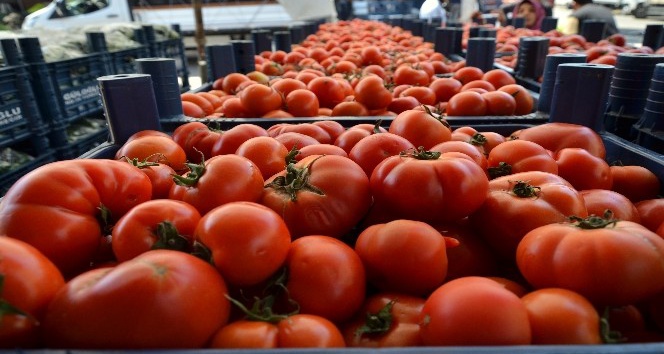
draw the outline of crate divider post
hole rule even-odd
[[[99,53],[103,54],[101,58],[103,63],[104,70],[104,74],[107,75],[115,74],[114,70],[110,62],[107,43],[106,44],[105,33],[93,31],[85,33],[88,44],[92,52]]]
[[[170,58],[145,58],[136,60],[138,74],[148,74],[151,78],[151,84],[150,91],[156,102],[158,120],[167,121],[181,121],[184,116],[177,78],[177,73],[174,60]]]

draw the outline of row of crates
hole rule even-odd
[[[136,36],[143,45],[111,52],[107,49],[103,32],[86,33],[91,53],[78,57],[55,61],[46,61],[39,38],[33,37],[6,38],[0,40],[4,62],[0,74],[0,196],[19,178],[35,168],[52,161],[75,158],[108,139],[109,132],[103,116],[103,106],[97,79],[101,76],[136,73],[135,59],[157,57],[175,59],[180,88],[184,93],[190,89],[186,57],[182,38],[157,40],[152,26],[143,26]]]

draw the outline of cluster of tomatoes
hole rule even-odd
[[[120,147],[114,160],[68,160],[48,164],[24,176],[4,196],[0,209],[0,269],[3,312],[0,345],[4,347],[84,348],[89,349],[336,347],[567,344],[660,341],[664,340],[664,199],[658,198],[662,184],[654,173],[640,166],[608,165],[605,141],[591,129],[573,124],[551,123],[502,132],[467,126],[451,128],[444,117],[422,108],[404,111],[382,124],[348,124],[322,119],[296,123],[284,122],[266,128],[245,122],[226,130],[215,130],[199,122],[184,123],[170,135],[156,131],[139,131]]]
[[[256,70],[247,74],[233,73],[214,80],[211,91],[182,94],[183,111],[186,116],[197,118],[227,117],[232,118],[270,118],[336,116],[394,116],[406,110],[425,105],[436,111],[451,115],[521,115],[531,113],[533,105],[530,95],[508,72],[498,69],[484,72],[477,68],[465,67],[465,61],[452,62],[433,50],[432,45],[400,28],[373,21],[355,20],[328,24],[291,51],[266,51],[256,56]],[[462,92],[459,98],[452,97]]]

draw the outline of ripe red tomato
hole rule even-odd
[[[293,238],[297,238],[306,235],[320,234],[335,237],[342,237],[354,227],[367,212],[372,202],[368,178],[360,166],[349,158],[336,155],[312,155],[301,160],[294,164],[289,164],[285,170],[273,176],[265,182],[265,186],[260,202],[280,214],[287,224]]]
[[[213,209],[226,203],[237,201],[258,201],[262,194],[264,180],[258,167],[251,160],[238,155],[228,154],[215,156],[201,164],[193,165],[191,171],[175,178],[175,184],[168,195],[170,199],[180,200],[192,205],[203,215]]]
[[[348,154],[355,145],[358,142],[367,136],[376,133],[384,133],[388,130],[384,128],[377,124],[356,124],[337,136],[335,140],[334,145],[341,147]]]
[[[383,79],[376,75],[369,75],[361,78],[355,87],[354,94],[356,101],[362,103],[368,110],[384,109],[393,101],[392,93],[387,88]]]
[[[223,327],[215,334],[209,346],[211,348],[227,349],[236,348],[244,349],[251,348],[255,349],[280,348],[334,348],[345,347],[343,336],[339,329],[335,324],[320,316],[305,314],[295,314],[278,321],[276,324],[271,322],[251,320],[241,320],[233,322]]]
[[[508,84],[497,89],[504,92],[509,94],[515,99],[516,103],[515,115],[526,115],[533,112],[534,106],[534,100],[530,93],[522,86],[518,84]]]
[[[644,200],[656,198],[660,191],[661,183],[656,175],[650,170],[644,167],[635,165],[613,165],[610,167],[613,183],[610,189],[627,197],[634,203]]]
[[[50,304],[43,323],[45,342],[48,348],[123,349],[191,348],[202,348],[217,330],[228,321],[230,302],[225,297],[227,289],[222,276],[205,261],[183,252],[167,250],[153,250],[113,267],[94,269],[81,274],[69,281]],[[192,289],[196,289],[196,295],[192,297]]]
[[[408,220],[396,220],[383,224],[372,225],[360,233],[355,244],[355,250],[361,259],[366,271],[368,282],[381,291],[388,291],[419,296],[425,296],[442,284],[446,276],[448,264],[447,260],[445,239],[435,228],[423,222]]]
[[[487,114],[487,107],[486,102],[480,93],[469,90],[460,92],[449,99],[446,108],[446,112],[447,116],[483,116]]]
[[[170,190],[174,183],[172,176],[177,173],[174,169],[168,165],[156,162],[140,161],[133,159],[132,160],[126,159],[128,163],[140,169],[150,180],[152,187],[152,199],[163,199],[167,198]]]
[[[547,173],[558,174],[558,165],[555,160],[548,151],[541,146],[533,142],[518,139],[506,141],[496,146],[489,152],[487,160],[489,176],[495,178],[521,172],[536,171],[549,172]]]
[[[480,68],[467,66],[455,71],[453,75],[453,78],[459,81],[464,85],[468,83],[473,81],[482,80],[484,73]]]
[[[569,223],[556,223],[543,226],[531,231],[524,236],[517,248],[517,265],[522,275],[534,288],[560,287],[575,291],[589,299],[595,305],[611,305],[618,306],[636,303],[649,297],[664,289],[664,239],[640,225],[632,222],[606,219],[596,216]]]
[[[261,136],[248,139],[238,147],[236,154],[244,157],[252,161],[259,169],[264,180],[281,171],[286,167],[286,158],[289,152],[284,144],[272,137],[266,136]]]
[[[401,113],[394,118],[390,124],[389,128],[389,132],[400,136],[407,139],[416,147],[423,147],[428,150],[435,145],[451,140],[451,130],[448,123],[443,116],[439,116],[432,113],[421,110],[408,110]]]
[[[285,105],[287,111],[296,117],[314,117],[318,115],[318,111],[320,108],[319,98],[311,91],[305,88],[301,89],[297,89],[292,91],[286,95]]]
[[[319,101],[320,107],[329,108],[331,109],[337,104],[343,101],[346,95],[343,87],[338,80],[331,77],[316,77],[307,83],[307,88],[317,96]]]
[[[390,209],[395,217],[423,221],[452,221],[459,220],[475,212],[484,202],[487,196],[488,188],[488,179],[484,171],[472,160],[444,154],[421,151],[388,157],[375,168],[370,179],[375,204],[381,205]],[[419,193],[412,193],[414,187]],[[427,198],[420,197],[425,194]]]
[[[516,84],[516,80],[511,74],[504,70],[500,69],[493,69],[488,71],[483,75],[482,79],[489,82],[497,89],[503,86],[512,84]]]
[[[342,323],[350,319],[361,307],[366,295],[366,275],[360,258],[352,248],[338,239],[326,236],[310,235],[293,240],[285,265],[288,270],[286,285],[289,297],[299,305],[300,313],[312,314],[322,316],[335,323]]]
[[[288,252],[291,242],[291,235],[283,219],[274,211],[260,204],[249,202],[231,202],[214,209],[203,216],[195,229],[195,238],[207,247],[210,251],[213,263],[228,283],[237,286],[251,286],[264,281],[282,266]]]
[[[587,213],[583,197],[569,183],[559,176],[549,173],[537,171],[530,171],[505,176],[494,179],[489,182],[489,192],[485,203],[474,213],[470,217],[471,223],[477,232],[491,247],[497,256],[506,262],[513,263],[517,245],[524,235],[530,231],[544,225],[566,221],[568,217],[573,216],[586,217]]]
[[[212,156],[227,154],[234,154],[240,145],[251,138],[259,136],[268,136],[267,130],[257,125],[249,123],[241,123],[225,131],[221,132],[222,136],[216,142],[212,147],[210,152]]]
[[[367,134],[353,145],[351,150],[348,153],[349,158],[359,165],[363,170],[368,178],[370,177],[376,166],[388,157],[396,155],[409,149],[414,149],[415,147],[408,139],[399,135],[388,132],[387,133],[371,134]]]
[[[437,102],[448,102],[451,97],[460,92],[461,88],[464,85],[459,81],[452,78],[437,78],[432,81],[429,86],[436,94]]]
[[[498,275],[502,269],[500,268],[496,256],[487,243],[473,231],[468,223],[458,223],[452,224],[447,223],[440,225],[436,224],[435,227],[444,237],[452,238],[458,241],[459,245],[455,247],[448,247],[447,252],[448,264],[447,281],[458,278],[468,276],[487,276]]]
[[[555,154],[559,150],[569,147],[575,147],[582,148],[588,151],[593,155],[603,159],[606,159],[606,149],[603,141],[600,135],[589,127],[575,124],[553,122],[555,123],[547,123],[526,128],[512,133],[512,137],[537,143],[546,149],[551,151]]]
[[[430,151],[443,153],[450,152],[460,152],[467,155],[480,166],[485,172],[488,166],[487,157],[478,149],[474,146],[467,142],[457,141],[451,140],[436,145],[429,149]]]
[[[29,244],[17,239],[9,237],[0,237],[0,298],[3,305],[2,317],[0,315],[0,348],[8,349],[37,347],[41,345],[39,326],[49,304],[60,289],[64,287],[65,283],[63,276],[56,266],[38,250]]]
[[[517,105],[514,97],[505,92],[501,91],[491,91],[481,94],[486,102],[487,108],[487,115],[504,116],[510,116],[515,114]]]
[[[100,217],[104,209],[110,213],[111,221],[116,220],[133,207],[151,199],[152,193],[150,179],[137,168],[123,161],[107,160],[80,159],[59,161],[42,166],[25,175],[8,190],[0,206],[0,235],[5,235],[25,241],[39,250],[51,260],[67,278],[88,269],[93,262],[103,236],[103,229],[108,225],[100,225]],[[39,222],[34,221],[35,215],[39,215]]]
[[[125,157],[129,159],[136,159],[143,161],[157,162],[167,164],[177,171],[181,171],[186,168],[185,164],[187,159],[184,149],[170,137],[158,135],[146,135],[136,138],[131,138],[124,144],[120,148],[116,153],[115,159],[119,159]]]
[[[653,232],[657,232],[658,228],[662,225],[664,225],[664,198],[657,198],[653,199],[644,200],[635,204],[640,216],[641,224]]]
[[[600,317],[593,304],[584,297],[573,291],[561,288],[547,288],[533,291],[523,296],[522,300],[528,312],[530,325],[532,330],[532,343],[537,345],[550,344],[603,344],[600,329]]]
[[[173,139],[185,152],[188,162],[199,163],[204,159],[212,158],[212,148],[221,137],[222,131],[214,129],[200,122],[188,122],[176,128],[173,133]]]
[[[298,150],[299,152],[295,156],[295,160],[299,161],[303,159],[308,156],[317,155],[340,155],[338,156],[348,157],[347,153],[341,148],[335,145],[327,144],[317,144],[306,146]]]
[[[344,325],[343,332],[348,347],[412,347],[421,346],[422,342],[420,336],[419,322],[421,310],[425,302],[424,298],[411,296],[406,294],[380,292],[367,298],[362,307],[351,321]]]
[[[421,334],[425,346],[455,345],[526,345],[531,343],[531,333],[527,310],[520,298],[497,282],[487,278],[470,276],[451,280],[434,291],[427,299],[422,310],[420,320]]]
[[[131,259],[152,249],[170,249],[191,253],[194,239],[193,234],[201,215],[193,206],[181,201],[166,199],[158,199],[144,202],[134,207],[117,221],[112,230],[112,241],[111,245],[116,259],[121,262]]]
[[[554,157],[558,165],[558,174],[572,184],[577,190],[596,189],[611,189],[613,182],[609,164],[603,159],[595,156],[588,151],[582,148],[565,148],[556,152]]]
[[[638,211],[634,204],[626,197],[619,193],[604,189],[588,189],[586,190],[581,190],[580,193],[583,198],[589,215],[603,216],[607,211],[611,212],[614,218],[622,220],[631,221],[636,223],[640,223],[640,216]]]
[[[330,133],[322,126],[311,123],[296,123],[294,124],[286,123],[273,125],[267,129],[269,136],[275,137],[284,133],[293,132],[303,134],[313,138],[320,143],[325,144],[331,144],[334,140]]]

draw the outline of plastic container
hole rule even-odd
[[[544,68],[542,77],[543,77],[540,87],[538,104],[537,109],[539,112],[548,113],[550,112],[554,86],[555,85],[558,66],[565,63],[585,63],[587,56],[581,53],[557,53],[555,54],[550,54],[546,56]]]
[[[477,37],[473,38],[469,38],[467,43],[466,60],[466,65],[479,68],[484,72],[486,72],[493,69],[495,59],[496,39],[492,37]]]
[[[594,20],[588,19],[581,22],[581,27],[580,34],[588,40],[586,41],[595,43],[606,37],[605,36],[607,26],[606,21],[600,20]]]
[[[179,34],[178,38],[162,40],[157,40],[155,34],[153,26],[147,25],[142,26],[145,33],[150,54],[151,57],[164,58],[171,58],[176,60],[177,73],[181,83],[181,91],[187,91],[190,89],[188,68],[184,44],[182,35],[178,25],[173,25],[171,26],[174,31]]]
[[[662,46],[662,42],[664,38],[664,25],[660,24],[647,24],[644,33],[642,41],[642,46],[647,46],[655,50]]]
[[[549,42],[549,38],[545,37],[522,37],[519,41],[519,49],[516,67],[514,72],[516,76],[527,78],[537,79],[543,75],[545,61],[548,53]]]
[[[305,34],[304,27],[300,25],[294,25],[289,28],[289,31],[291,35],[291,42],[294,43],[298,44],[303,42],[305,38]]]
[[[206,53],[208,76],[209,82],[213,82],[215,79],[223,77],[235,71],[236,66],[234,52],[231,44],[220,44],[218,45],[210,45],[206,46]]]
[[[558,18],[549,16],[546,16],[542,21],[541,25],[540,30],[545,33],[549,31],[553,30],[557,28],[558,20]]]
[[[104,59],[108,66],[105,71],[105,75],[131,73],[135,72],[135,63],[136,59],[150,57],[150,51],[146,44],[135,47],[114,51],[109,51],[106,41],[104,32],[86,32],[87,41],[93,52],[104,54]]]
[[[455,27],[445,27],[443,28],[436,28],[435,32],[435,36],[434,47],[435,51],[442,54],[446,56],[459,55],[463,52],[462,43],[463,29]]]
[[[255,71],[255,53],[253,41],[249,40],[233,40],[229,43],[231,43],[234,55],[236,71],[243,74],[246,74],[250,72]]]
[[[511,20],[511,23],[514,28],[524,28],[525,26],[525,18],[521,17],[516,17]]]
[[[549,118],[549,122],[563,122],[580,124],[592,128],[596,131],[600,132],[605,130],[604,115],[606,106],[608,90],[613,66],[609,65],[581,63],[564,63],[558,65],[556,79],[553,90]]]
[[[281,51],[290,52],[292,47],[292,42],[291,35],[290,31],[275,31],[273,34],[273,47],[275,51]]]
[[[272,51],[272,38],[271,31],[263,29],[257,29],[251,31],[251,37],[254,44],[256,53],[260,53],[266,51]]]

